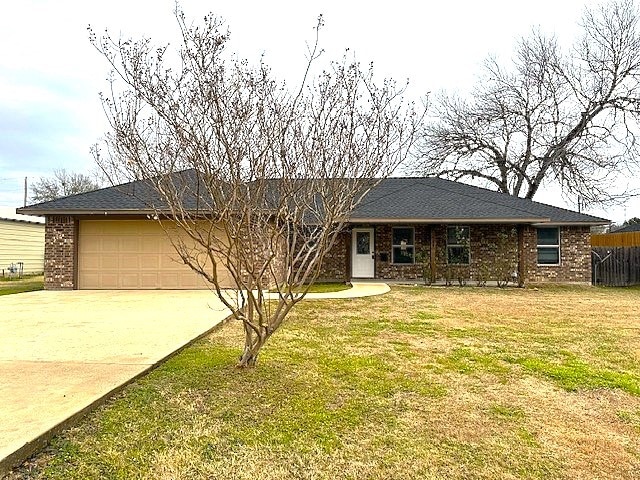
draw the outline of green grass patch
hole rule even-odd
[[[463,374],[488,373],[503,375],[510,372],[510,366],[498,357],[492,354],[480,352],[470,348],[464,347],[456,348],[448,354],[441,356],[436,359],[437,364],[447,370]]]
[[[42,275],[38,276],[30,276],[20,279],[13,279],[3,278],[0,282],[0,296],[34,291],[43,290],[44,286],[44,281]]]
[[[640,433],[640,408],[634,411],[626,410],[621,410],[616,413],[617,417],[624,423],[632,426]]]
[[[0,276],[0,285],[3,283],[14,283],[18,282],[35,280],[39,280],[43,279],[43,274],[30,274],[24,275],[20,278],[16,277],[4,276]]]
[[[341,291],[350,289],[352,285],[342,282],[319,282],[311,284],[307,293],[329,293]],[[303,291],[300,288],[299,291]]]
[[[570,360],[559,363],[553,362],[547,359],[535,358],[526,358],[517,360],[525,369],[547,377],[566,390],[573,391],[580,389],[590,389],[601,388],[620,389],[634,395],[640,395],[640,376],[636,373],[619,372],[604,368],[598,368],[579,360]]]
[[[434,322],[426,321],[412,321],[410,322],[394,322],[390,324],[391,329],[396,332],[409,334],[414,335],[433,335],[438,328]]]
[[[523,410],[518,407],[512,407],[504,405],[498,404],[491,405],[489,412],[494,415],[500,418],[511,420],[518,420],[523,419],[525,415]]]

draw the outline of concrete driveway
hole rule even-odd
[[[104,398],[196,338],[207,332],[226,318],[229,314],[212,292],[204,291],[40,291],[13,295],[0,296],[0,477],[43,445],[53,435]]]

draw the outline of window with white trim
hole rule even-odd
[[[470,228],[467,226],[447,226],[447,263],[452,264],[469,265],[470,261]]]
[[[414,242],[415,234],[413,227],[392,227],[392,263],[397,264],[413,264],[415,255],[415,246]]]
[[[560,265],[560,235],[559,228],[555,227],[542,227],[537,229],[537,263],[540,265]]]

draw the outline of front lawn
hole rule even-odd
[[[334,282],[318,282],[311,285],[307,293],[331,293],[349,289],[352,288],[350,284]]]
[[[42,290],[44,287],[44,280],[42,275],[37,276],[28,276],[21,279],[14,279],[4,278],[0,279],[0,296],[5,295],[27,292],[31,291]]]
[[[394,287],[388,295],[350,300],[305,301],[296,308],[285,326],[271,339],[256,370],[237,370],[233,366],[241,350],[241,325],[232,322],[176,356],[58,438],[45,451],[24,466],[11,478],[294,479],[497,479],[501,478],[552,479],[627,479],[640,478],[640,289],[556,288],[526,289]]]

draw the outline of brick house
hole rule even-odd
[[[348,225],[338,238],[321,269],[321,280],[347,281],[353,279],[372,279],[416,281],[426,276],[433,281],[450,281],[454,278],[474,281],[516,279],[522,283],[533,282],[590,283],[591,278],[590,227],[610,223],[604,219],[456,182],[435,178],[391,178],[384,180],[369,193],[350,217]],[[22,208],[18,212],[46,216],[45,267],[45,289],[112,289],[205,288],[203,281],[187,267],[173,258],[171,245],[143,200],[145,184],[134,182],[121,186],[107,188]]]
[[[465,184],[437,178],[389,178],[370,193],[352,215],[349,227],[341,236],[322,271],[321,279],[374,278],[388,280],[419,280],[425,276],[437,282],[458,277],[474,281],[494,281],[506,276],[524,283],[591,283],[591,267],[590,226],[609,224],[607,220]]]

